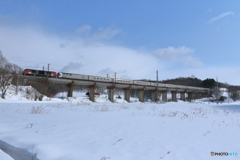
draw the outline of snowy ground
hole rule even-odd
[[[16,159],[23,160],[31,159],[48,160],[105,160],[109,159],[114,160],[156,160],[160,159],[169,160],[178,160],[193,159],[195,160],[240,159],[240,145],[239,141],[240,137],[240,102],[225,103],[217,105],[213,103],[209,103],[204,100],[195,101],[194,103],[185,102],[153,103],[141,103],[136,100],[132,99],[133,103],[128,103],[119,98],[116,103],[110,103],[104,95],[97,99],[97,103],[91,103],[84,94],[80,94],[78,98],[69,99],[70,101],[56,98],[48,99],[46,97],[44,102],[32,101],[14,96],[8,97],[6,100],[0,99],[0,147],[4,152],[0,150],[0,159],[5,160],[12,159],[5,152],[7,152]],[[211,151],[216,152],[227,152],[235,155],[229,156],[210,156]]]

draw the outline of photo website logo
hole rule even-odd
[[[213,156],[238,156],[238,153],[236,152],[212,152],[214,151],[210,152],[210,155]]]

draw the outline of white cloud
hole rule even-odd
[[[93,34],[92,38],[97,39],[108,39],[112,38],[121,32],[122,31],[118,29],[104,28],[99,28],[98,32],[94,34]]]
[[[182,46],[177,48],[171,47],[166,48],[158,49],[153,53],[159,58],[170,58],[175,57],[181,55],[190,54],[188,53],[193,53],[194,51],[195,50],[184,46]]]
[[[105,41],[113,38],[120,33],[121,33],[121,31],[120,29],[104,28],[99,28],[98,30],[94,31],[90,25],[84,25],[80,27],[75,31],[80,37],[83,41],[83,44],[86,45],[90,45],[94,43],[103,42]]]
[[[180,59],[176,59],[176,62],[179,63],[183,64],[185,66],[195,66],[195,67],[199,66],[203,66],[203,62],[201,61],[196,57],[189,56],[186,56],[182,57],[178,58]]]
[[[205,12],[208,13],[212,11],[211,7],[210,9],[209,9]]]
[[[114,71],[109,68],[106,68],[101,70],[96,74],[98,75],[103,76],[106,75],[104,76],[109,75],[109,77],[114,75],[116,73]]]
[[[233,12],[226,12],[224,13],[223,13],[219,15],[218,16],[211,19],[210,19],[208,23],[210,23],[223,18],[228,16],[236,14]]]
[[[80,27],[76,30],[76,33],[81,34],[85,34],[87,32],[91,31],[92,27],[89,25],[84,25]]]
[[[197,58],[191,55],[190,54],[194,52],[194,49],[183,46],[177,48],[171,47],[164,48],[160,49],[156,49],[158,50],[154,51],[154,54],[159,60],[166,61],[164,62],[168,61],[172,63],[177,63],[181,64],[185,66],[200,66],[204,64]]]
[[[83,35],[87,35],[89,37],[84,37],[88,40],[93,40],[91,41],[95,40],[110,39],[112,38],[121,32],[122,31],[118,29],[106,28],[100,28],[95,32],[92,31],[92,27],[89,25],[84,25],[80,27],[76,30],[76,33]],[[91,31],[93,32],[90,32]]]
[[[76,72],[82,68],[80,67],[82,67],[84,66],[80,63],[69,62],[69,64],[63,67],[60,71],[65,72]]]

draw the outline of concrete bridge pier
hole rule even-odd
[[[112,87],[110,88],[108,88],[108,99],[112,102],[114,102],[114,89],[116,88]]]
[[[73,88],[75,85],[73,80],[72,83],[68,83],[67,85],[68,89],[68,92],[67,97],[72,97],[73,95]]]
[[[177,93],[176,91],[172,91],[171,93],[172,95],[172,101],[177,102],[177,95],[176,97]]]
[[[163,102],[167,102],[167,91],[163,91],[165,92],[162,92],[162,100]]]
[[[156,91],[151,91],[151,100],[152,102],[156,102],[157,100],[156,95]]]
[[[188,92],[188,101],[191,101],[193,98],[193,92]]]
[[[142,89],[137,92],[139,92],[139,96],[137,97],[139,97],[139,101],[142,102],[144,102],[144,89]]]
[[[194,99],[198,99],[201,98],[201,93],[197,92],[194,94]]]
[[[128,102],[130,102],[130,94],[131,88],[125,88],[124,91],[124,99]]]
[[[180,95],[180,100],[185,101],[186,100],[185,96],[185,92],[181,92]]]
[[[93,86],[89,86],[89,99],[93,102],[95,102],[95,90],[96,86],[94,84]]]

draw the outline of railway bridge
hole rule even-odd
[[[130,92],[133,88],[134,89],[138,90],[138,97],[140,102],[144,102],[144,92],[146,91],[150,91],[151,93],[151,100],[153,101],[157,101],[157,93],[160,93],[162,97],[162,101],[167,102],[167,92],[171,92],[172,97],[171,100],[173,101],[177,101],[177,93],[180,93],[180,99],[184,101],[186,100],[185,94],[187,94],[188,100],[192,100],[194,98],[193,95],[197,95],[201,94],[206,93],[210,90],[206,88],[187,86],[185,86],[168,84],[164,84],[162,87],[160,82],[158,86],[152,86],[141,84],[131,84],[116,82],[105,82],[94,80],[76,80],[68,79],[50,78],[44,77],[30,76],[22,75],[21,77],[29,81],[34,81],[38,80],[50,83],[63,84],[65,84],[68,88],[68,97],[72,97],[73,95],[73,89],[75,85],[86,86],[89,88],[89,99],[94,102],[95,102],[95,89],[98,87],[106,87],[108,90],[108,99],[112,102],[114,102],[114,91],[116,88],[125,90],[124,91],[124,99],[128,102],[130,102]]]

